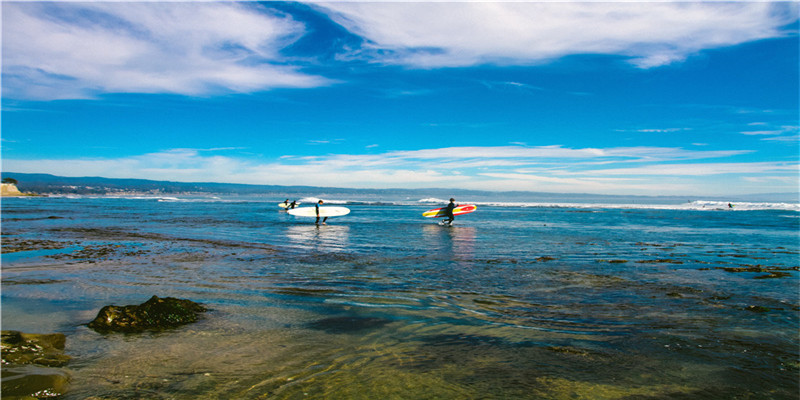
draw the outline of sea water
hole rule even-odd
[[[194,197],[130,198],[6,198],[2,204],[2,328],[34,333],[65,333],[71,383],[65,398],[249,399],[254,398],[397,399],[551,399],[708,398],[797,399],[798,395],[800,209],[797,204],[695,202],[679,204],[604,204],[483,201],[474,213],[456,217],[454,227],[441,226],[421,213],[446,203],[429,198],[382,201],[327,200],[326,204],[346,205],[352,212],[317,226],[312,218],[293,217],[276,206],[283,198]],[[100,334],[85,327],[104,305],[141,304],[153,295],[190,299],[210,308],[201,321],[172,330],[135,334]]]

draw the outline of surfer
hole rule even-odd
[[[289,200],[288,198],[282,203],[284,204],[284,208],[288,208],[289,204]]]
[[[296,199],[295,201],[292,201],[290,205],[287,207],[290,209],[294,209],[296,207],[297,203]]]
[[[316,205],[316,224],[319,225],[320,223],[319,207],[322,203],[323,205],[323,200],[320,199]],[[326,223],[327,217],[324,217],[321,224],[326,225]]]
[[[446,206],[445,211],[447,218],[443,223],[443,224],[447,224],[452,225],[452,224],[454,220],[454,215],[453,211],[456,206],[454,198],[450,198],[450,203]]]

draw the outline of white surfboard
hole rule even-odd
[[[350,213],[349,209],[345,207],[331,206],[324,206],[319,208],[319,217],[328,217],[341,216],[346,215]],[[309,217],[317,217],[315,207],[302,207],[288,210],[287,212],[292,215],[296,216]]]

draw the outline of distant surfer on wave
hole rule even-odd
[[[320,199],[316,205],[316,224],[318,225],[320,224],[319,207],[322,203],[323,205],[323,200]],[[326,223],[327,217],[324,217],[321,224],[326,225]]]
[[[458,206],[455,204],[455,200],[454,198],[450,198],[450,200],[449,204],[445,207],[445,211],[447,218],[447,219],[443,221],[443,224],[447,224],[452,225],[452,224],[454,220],[454,208]]]

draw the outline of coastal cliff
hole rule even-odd
[[[23,196],[26,195],[19,191],[16,185],[12,183],[2,183],[0,187],[0,196],[4,197],[19,196]]]

